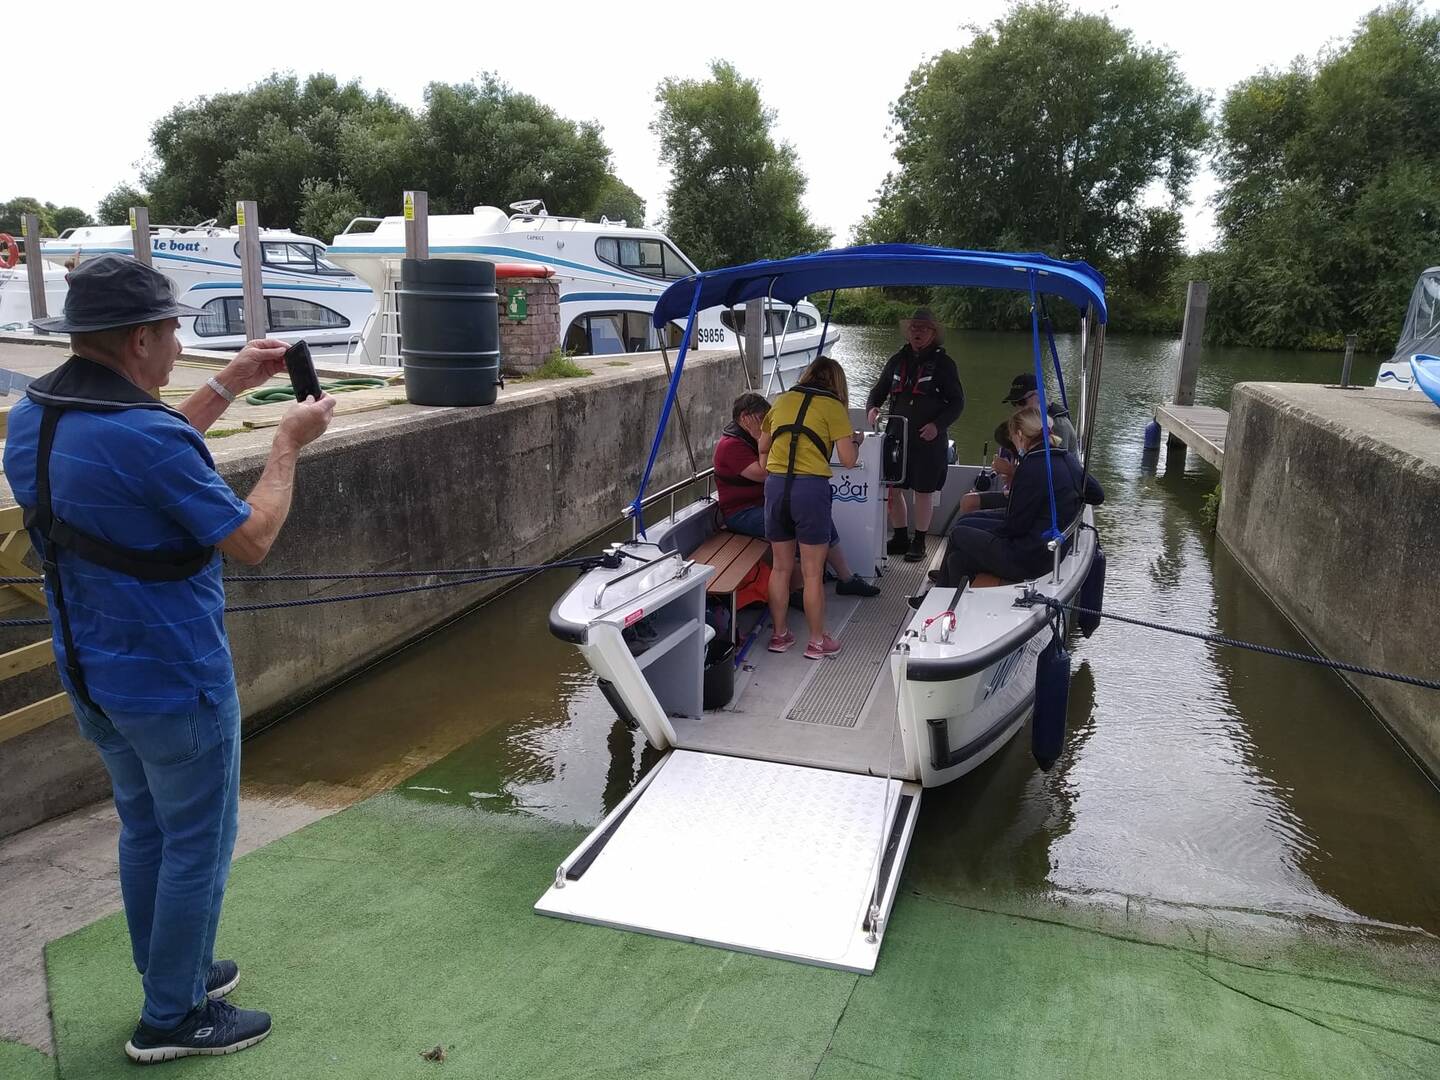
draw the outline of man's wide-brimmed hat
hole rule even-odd
[[[908,334],[910,327],[916,325],[927,325],[934,330],[936,344],[941,343],[944,335],[942,326],[928,307],[920,307],[915,309],[911,316],[907,319],[902,321],[902,332]]]
[[[131,257],[107,253],[89,260],[67,275],[68,291],[61,316],[32,320],[32,326],[44,331],[62,333],[85,333],[149,323],[171,318],[203,315],[204,310],[177,303],[173,284],[168,277]]]

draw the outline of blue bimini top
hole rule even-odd
[[[1085,262],[1057,260],[1038,253],[1013,254],[895,244],[843,248],[777,260],[768,260],[692,275],[672,283],[657,301],[652,322],[658,328],[686,317],[695,299],[696,283],[701,282],[697,310],[738,304],[767,297],[791,305],[811,294],[844,288],[913,285],[986,287],[1029,292],[1032,286],[1037,294],[1064,298],[1083,311],[1093,309],[1100,323],[1107,322],[1103,275]]]
[[[112,411],[66,410],[56,429],[50,467],[54,514],[77,528],[115,545],[145,551],[179,551],[214,545],[246,521],[251,511],[218,474],[203,438],[180,413],[158,403]],[[59,568],[78,659],[90,698],[106,712],[172,714],[192,711],[203,697],[214,701],[232,689],[234,676],[224,621],[222,562],[217,551],[201,571],[180,581],[146,581],[108,569],[66,552]],[[3,466],[17,501],[27,508],[37,505],[36,468],[42,406],[26,397],[11,409]],[[64,681],[67,659],[48,583],[57,667]],[[139,394],[119,373],[108,373]]]

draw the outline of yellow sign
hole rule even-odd
[[[415,217],[414,197],[412,192],[408,191],[404,193],[404,221],[413,221]]]
[[[130,208],[129,213],[129,225],[133,232],[137,228],[135,208]]]
[[[22,238],[28,236],[28,215],[21,213],[21,228]]]
[[[245,218],[245,212],[243,202],[236,202],[236,220],[237,228],[242,228],[246,225]]]

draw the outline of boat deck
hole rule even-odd
[[[677,718],[672,721],[682,748],[884,775],[904,775],[904,754],[896,729],[895,695],[888,660],[891,647],[910,613],[906,599],[923,586],[927,564],[895,560],[880,581],[881,595],[871,598],[837,596],[827,587],[827,625],[844,647],[837,656],[814,662],[803,657],[804,619],[800,610],[791,611],[791,628],[800,640],[787,653],[775,654],[765,648],[771,632],[767,618],[736,674],[735,694],[726,709],[708,711],[700,720]]]

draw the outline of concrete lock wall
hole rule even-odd
[[[1436,572],[1436,538],[1440,536],[1440,411],[1420,394],[1385,390],[1343,391],[1322,386],[1252,383],[1235,386],[1227,434],[1218,533],[1240,562],[1322,654],[1364,666],[1440,679],[1440,578]],[[1440,693],[1364,676],[1346,677],[1433,775],[1440,775]]]
[[[392,408],[353,429],[330,433],[300,457],[293,510],[270,557],[257,569],[228,565],[227,575],[533,564],[556,558],[614,522],[635,493],[667,387],[663,370],[652,366],[641,372],[606,367],[599,375],[513,388],[491,407],[467,409]],[[254,730],[472,606],[502,584],[441,590],[385,599],[231,615],[227,619],[247,733]],[[78,735],[69,715],[0,744],[0,837],[108,795],[108,781],[94,748]],[[716,352],[691,357],[680,396],[701,468],[708,467],[714,440],[725,423],[744,374],[737,354]],[[348,581],[228,586],[231,604],[359,592],[424,581]],[[232,449],[222,440],[211,443],[221,475],[242,495],[252,488],[266,459],[268,444]],[[673,417],[651,483],[651,491],[690,476],[690,460]],[[24,685],[27,692],[42,696],[60,689],[52,664]],[[49,630],[31,628],[7,647],[41,639]]]

